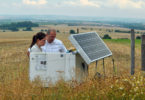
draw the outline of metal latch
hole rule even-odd
[[[40,64],[46,65],[47,62],[45,61],[41,61]]]
[[[60,57],[63,57],[65,55],[61,54]]]

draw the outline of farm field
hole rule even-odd
[[[52,25],[43,25],[37,28],[33,28],[33,31],[24,31],[12,32],[8,31],[4,32],[0,31],[0,100],[123,100],[145,100],[145,79],[141,71],[140,72],[141,66],[141,41],[136,39],[135,58],[136,62],[135,63],[135,75],[131,76],[130,73],[130,42],[129,37],[130,39],[130,34],[126,33],[115,33],[114,31],[110,32],[107,32],[106,29],[110,29],[114,30],[114,28],[97,27],[85,26],[80,26]],[[76,30],[79,28],[80,33],[86,32],[95,31],[102,37],[106,34],[109,34],[112,38],[111,40],[105,39],[105,42],[111,50],[114,55],[105,59],[105,75],[104,77],[103,69],[102,60],[99,59],[97,69],[95,63],[89,64],[89,75],[87,79],[81,84],[75,83],[72,85],[65,83],[62,79],[55,87],[47,88],[43,88],[40,82],[38,81],[31,83],[29,80],[29,59],[26,54],[27,50],[29,47],[33,35],[38,32],[42,29],[48,29],[53,28],[60,31],[57,34],[57,38],[63,41],[64,44],[68,49],[72,47],[72,43],[68,40],[69,34],[69,30],[73,29]],[[98,72],[102,75],[99,77],[94,77],[96,72]],[[113,64],[112,59],[114,59],[115,71],[113,69]],[[127,29],[121,29],[124,30],[129,30]],[[141,34],[136,34],[137,36]]]

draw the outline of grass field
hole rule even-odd
[[[135,58],[136,59],[135,66],[135,75],[131,76],[130,73],[130,39],[117,39],[120,38],[130,38],[129,34],[120,33],[120,34],[113,33],[109,33],[105,32],[105,28],[97,27],[93,27],[93,30],[89,30],[91,27],[87,26],[87,30],[81,30],[81,26],[79,27],[81,32],[97,31],[102,37],[106,33],[110,35],[114,39],[110,40],[104,40],[105,42],[111,50],[113,54],[113,56],[105,59],[105,72],[106,76],[103,78],[103,73],[102,60],[98,61],[98,66],[96,70],[95,63],[89,64],[89,75],[87,79],[83,83],[79,84],[77,83],[73,83],[73,86],[66,83],[62,80],[55,86],[57,87],[45,88],[41,87],[41,83],[38,81],[31,83],[28,78],[29,72],[28,74],[29,66],[29,59],[26,54],[28,48],[31,42],[31,39],[34,34],[42,29],[54,28],[61,31],[57,35],[58,39],[62,40],[66,47],[69,48],[73,46],[68,39],[69,35],[69,29],[77,29],[77,27],[70,27],[63,25],[54,26],[50,25],[48,26],[42,26],[38,28],[34,28],[32,32],[25,32],[21,31],[17,32],[0,32],[0,100],[145,100],[145,80],[143,75],[141,71],[140,72],[141,66],[141,41],[136,39]],[[94,78],[96,71],[100,73],[102,77],[98,78],[96,77]],[[112,57],[115,61],[115,71],[114,73],[113,68]]]

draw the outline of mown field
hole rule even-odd
[[[29,59],[26,54],[28,48],[31,42],[32,37],[35,33],[40,31],[42,29],[54,28],[60,31],[57,35],[57,38],[63,41],[68,50],[72,45],[68,39],[69,35],[69,30],[72,29],[76,30],[78,27],[74,26],[58,25],[57,26],[49,25],[50,26],[45,25],[38,28],[33,28],[33,31],[29,32],[25,31],[12,32],[8,31],[4,32],[0,31],[0,100],[145,100],[145,80],[142,72],[140,71],[141,67],[141,41],[136,39],[135,58],[136,59],[135,66],[135,75],[131,76],[130,73],[130,39],[117,39],[120,38],[130,38],[130,34],[109,32],[106,32],[106,28],[102,27],[93,27],[93,29],[89,26],[85,26],[88,29],[83,30],[80,28],[84,26],[79,26],[80,30],[80,33],[85,32],[94,31],[98,32],[101,37],[105,34],[109,34],[113,39],[109,40],[104,40],[105,42],[111,50],[114,55],[105,59],[105,75],[104,77],[103,69],[102,60],[98,61],[97,69],[95,63],[89,64],[89,76],[84,82],[80,84],[76,82],[70,85],[61,80],[57,83],[56,87],[44,88],[41,86],[41,82],[37,81],[31,83],[29,80]],[[98,72],[102,75],[99,77],[94,77],[96,72]],[[114,59],[115,71],[113,69],[113,64],[112,59]]]

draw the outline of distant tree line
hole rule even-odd
[[[115,32],[122,33],[130,33],[131,31],[119,30],[115,30]]]
[[[22,22],[18,22],[16,23],[6,24],[0,25],[0,29],[5,30],[18,31],[20,27],[21,28],[27,28],[22,31],[31,31],[32,30],[31,27],[39,27],[39,24],[35,23],[33,23],[30,21],[26,21]]]
[[[132,29],[145,30],[145,25],[142,23],[133,23],[119,22],[105,22],[103,23],[107,23],[114,26],[119,26],[120,27]]]
[[[126,23],[119,25],[122,27],[133,29],[145,30],[145,25],[141,23]]]

